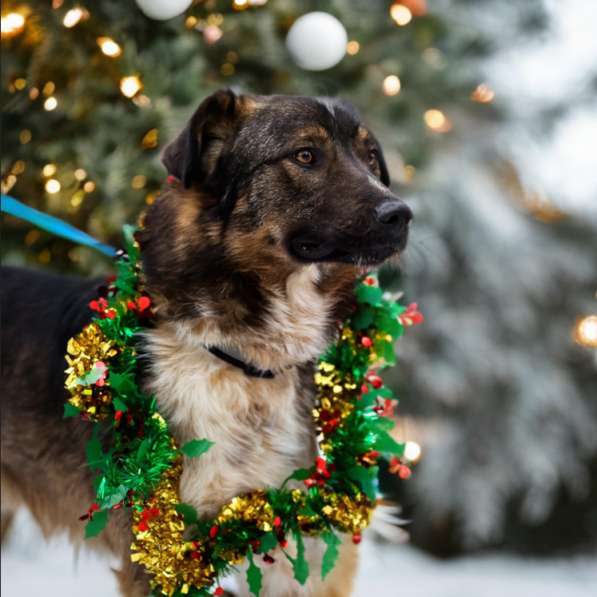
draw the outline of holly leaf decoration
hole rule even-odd
[[[249,565],[246,573],[246,577],[249,588],[251,592],[255,597],[259,597],[262,585],[262,573],[260,568],[254,564],[253,554],[251,550],[249,550],[248,555]]]
[[[302,481],[308,478],[309,478],[310,474],[311,474],[309,470],[304,468],[300,468],[296,470],[295,470],[292,475],[287,479],[290,480],[297,480]]]
[[[101,504],[103,508],[110,508],[115,505],[119,503],[126,498],[128,492],[128,488],[123,485],[119,485],[114,491],[114,492],[107,496],[102,500]]]
[[[137,389],[136,383],[133,374],[112,372],[109,378],[111,388],[115,391],[126,396],[130,396],[135,394]]]
[[[362,284],[357,287],[355,292],[357,299],[359,303],[366,303],[373,306],[377,306],[381,305],[382,297],[383,293],[382,289],[378,286],[374,286]]]
[[[305,550],[303,538],[300,532],[295,532],[294,535],[297,547],[297,554],[296,558],[289,558],[293,566],[294,574],[294,578],[302,585],[304,585],[309,575],[309,567],[305,557]]]
[[[118,397],[114,397],[112,403],[115,411],[120,411],[125,412],[129,409],[128,408],[126,404],[123,400]]]
[[[265,553],[275,548],[278,544],[278,540],[276,536],[273,532],[269,532],[265,534],[260,538],[260,543],[259,547],[261,552]]]
[[[85,538],[89,538],[97,536],[106,526],[108,521],[108,510],[100,510],[95,512],[86,525],[85,530]]]
[[[215,443],[207,439],[195,439],[187,442],[181,447],[181,452],[188,457],[198,457],[207,452],[211,447]]]
[[[86,451],[87,461],[89,466],[92,470],[102,468],[104,461],[104,455],[101,443],[95,431],[91,438],[87,443],[86,447]]]
[[[375,480],[377,476],[378,467],[367,467],[356,465],[347,470],[348,477],[359,484],[362,490],[370,500],[376,500],[376,493]]]
[[[338,557],[339,553],[338,547],[341,543],[341,541],[336,534],[331,531],[329,531],[322,534],[322,538],[327,546],[322,559],[321,576],[323,580],[331,571],[334,567]]]
[[[184,522],[186,526],[194,524],[198,522],[198,515],[196,509],[192,505],[185,503],[179,503],[175,505],[176,511],[183,516]]]
[[[352,318],[352,323],[353,327],[357,330],[364,330],[368,328],[373,322],[375,318],[374,310],[361,306]]]
[[[378,450],[378,451],[392,454],[398,456],[402,456],[404,451],[404,444],[400,443],[393,439],[387,431],[379,429],[376,434],[377,436],[374,445],[374,449]]]
[[[143,439],[139,446],[137,450],[137,462],[142,462],[149,450],[150,446],[150,442],[149,438],[144,438],[146,439]]]
[[[79,415],[81,412],[78,408],[68,402],[64,404],[64,411],[63,418],[70,418]]]

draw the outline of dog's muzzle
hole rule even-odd
[[[373,265],[381,263],[406,246],[409,224],[412,219],[412,211],[404,202],[396,199],[383,202],[375,208],[371,217],[372,222],[362,222],[363,234],[358,231],[340,231],[321,226],[315,226],[303,229],[290,235],[288,242],[288,250],[298,260],[309,263],[327,261]]]

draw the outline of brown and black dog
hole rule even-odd
[[[214,516],[220,505],[241,492],[278,485],[296,468],[310,465],[316,453],[315,433],[311,423],[313,363],[333,337],[337,320],[344,316],[357,274],[400,253],[405,246],[411,211],[388,189],[389,177],[380,146],[349,103],[329,98],[236,95],[222,90],[204,100],[178,138],[165,150],[163,161],[171,177],[159,199],[149,208],[139,239],[146,286],[157,308],[156,325],[142,337],[146,388],[154,393],[178,443],[202,436],[216,442],[206,455],[185,462],[180,490],[183,501],[193,504],[201,515]],[[77,516],[93,500],[92,477],[84,462],[89,425],[76,419],[63,420],[65,352],[67,339],[79,332],[92,316],[87,304],[96,294],[97,282],[4,267],[2,271],[2,526],[21,502],[29,507],[46,533],[68,528],[73,541],[81,541],[84,529]],[[347,597],[357,564],[353,544],[345,543],[337,566],[324,583],[314,571],[305,587],[298,586],[285,557],[264,568],[263,596],[275,597],[307,595]],[[128,597],[148,595],[148,579],[141,568],[130,562],[130,524],[122,510],[100,537],[91,541],[123,559],[118,575],[122,594]],[[222,357],[229,356],[274,375],[264,378],[252,375]],[[317,540],[308,539],[307,555],[315,571],[323,551]],[[240,578],[241,594],[249,593]]]

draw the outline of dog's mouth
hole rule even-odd
[[[393,242],[375,244],[348,248],[331,241],[324,241],[312,240],[298,237],[288,242],[288,249],[292,256],[303,263],[332,262],[353,264],[359,266],[377,266],[396,254],[404,248],[405,241],[398,243]]]

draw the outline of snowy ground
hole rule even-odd
[[[438,562],[405,545],[391,546],[364,542],[356,596],[361,597],[555,597],[595,597],[597,587],[597,558],[584,558],[548,560],[521,559],[498,555],[466,558],[450,562]],[[112,574],[108,572],[109,562],[83,550],[76,556],[64,539],[54,539],[47,545],[26,513],[21,511],[1,558],[1,593],[3,597],[43,596],[48,597],[79,597],[84,589],[85,597],[117,597],[116,586]]]

